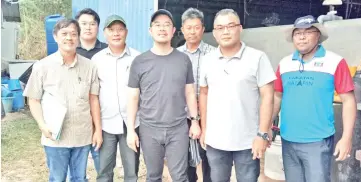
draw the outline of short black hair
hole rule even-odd
[[[99,26],[100,22],[100,18],[99,15],[92,9],[90,8],[86,8],[80,11],[76,14],[75,19],[78,21],[81,15],[86,14],[91,15],[93,16],[95,21],[96,21]]]
[[[60,29],[68,27],[73,24],[76,26],[78,37],[80,34],[80,27],[78,22],[74,19],[68,19],[64,18],[59,20],[58,20],[54,27],[53,32],[54,35],[58,35],[57,34]]]

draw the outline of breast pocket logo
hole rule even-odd
[[[323,67],[323,62],[315,62],[314,65],[316,67]]]

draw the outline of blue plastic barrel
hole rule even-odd
[[[19,111],[19,110],[24,108],[24,99],[23,92],[22,90],[18,90],[16,91],[12,91],[14,99],[13,100],[13,107],[12,105],[13,111]]]
[[[1,100],[1,119],[3,119],[6,115],[4,108],[3,102]]]
[[[5,113],[13,112],[12,111],[13,101],[14,97],[2,97],[1,100],[2,98],[2,102]]]
[[[54,14],[56,15],[50,15],[45,18],[45,25],[46,39],[47,51],[47,55],[49,55],[57,51],[58,49],[57,43],[55,41],[53,37],[53,30],[55,25],[59,20],[65,18],[59,14]]]
[[[1,84],[7,84],[9,79],[9,77],[5,76],[6,77],[1,77]]]
[[[4,85],[2,85],[1,88],[1,97],[12,97],[13,95],[13,93]]]
[[[8,81],[8,88],[10,91],[21,90],[22,90],[22,88],[19,80],[17,79],[11,79],[9,80]]]

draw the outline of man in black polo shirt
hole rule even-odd
[[[85,8],[76,14],[75,18],[78,22],[80,26],[81,31],[80,34],[80,43],[76,50],[77,53],[89,59],[91,59],[95,54],[108,46],[106,43],[101,42],[97,39],[98,31],[100,20],[99,15],[93,10],[89,8]],[[92,157],[94,161],[94,165],[97,172],[98,174],[99,168],[99,151],[95,151],[95,147],[92,147],[91,150]]]
[[[79,24],[81,29],[80,39],[80,43],[76,50],[78,54],[79,54],[89,59],[91,59],[96,53],[105,48],[109,46],[106,43],[100,42],[97,38],[100,19],[97,13],[93,10],[89,8],[88,8],[81,10],[75,17]]]

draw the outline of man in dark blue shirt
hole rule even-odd
[[[80,43],[76,50],[78,54],[79,54],[89,59],[91,59],[96,53],[105,48],[109,46],[106,43],[100,42],[97,38],[99,27],[100,19],[97,13],[93,10],[89,8],[86,8],[79,12],[78,13],[75,18],[78,22],[80,26],[81,30],[80,39]]]

